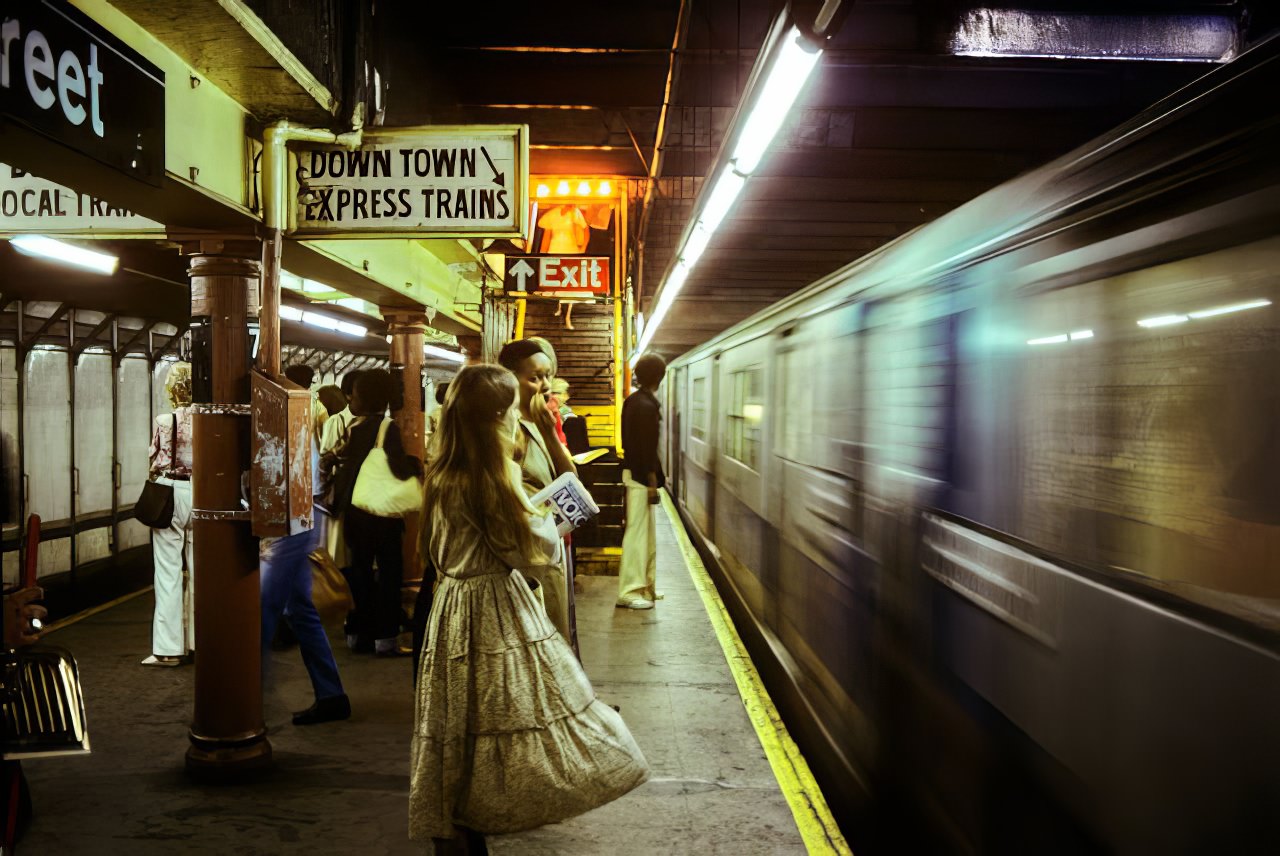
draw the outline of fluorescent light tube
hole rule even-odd
[[[39,235],[22,235],[10,239],[11,245],[25,254],[44,258],[65,263],[103,274],[110,275],[116,271],[119,261],[118,257],[94,251]]]
[[[699,217],[699,222],[708,233],[714,233],[736,200],[746,181],[745,176],[739,174],[732,169],[726,168],[719,177],[710,193]]]
[[[307,324],[332,331],[337,331],[339,322],[326,316],[310,312],[302,312],[302,321]]]
[[[691,231],[688,239],[680,252],[679,257],[686,267],[692,267],[699,259],[709,244],[712,234],[698,222]]]
[[[808,49],[804,46],[797,28],[791,27],[782,40],[782,46],[774,61],[764,85],[741,132],[732,156],[738,172],[748,175],[755,169],[786,117],[821,55],[821,51]]]
[[[1067,334],[1062,334],[1051,336],[1038,338],[1026,341],[1028,345],[1036,346],[1041,345],[1063,343],[1067,342],[1069,338]]]
[[[687,263],[680,261],[673,268],[666,281],[666,286],[660,298],[661,302],[670,303],[680,291],[687,279],[691,269]],[[655,325],[652,318],[648,322],[649,326]]]
[[[1094,332],[1090,329],[1075,331],[1070,334],[1070,340],[1075,341],[1092,338],[1094,336]]]
[[[367,328],[362,326],[343,321],[339,321],[336,328],[338,332],[353,336],[363,337],[367,335]]]
[[[464,362],[465,356],[461,353],[449,350],[429,344],[424,344],[423,349],[425,355],[460,363]]]

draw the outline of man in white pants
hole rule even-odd
[[[658,453],[660,429],[660,406],[655,394],[665,374],[666,366],[661,357],[647,353],[638,360],[634,374],[638,390],[628,397],[622,409],[621,434],[623,449],[623,483],[626,489],[626,520],[619,577],[619,593],[616,606],[631,609],[652,609],[656,598],[656,532],[654,508],[659,502],[659,489],[666,484]]]

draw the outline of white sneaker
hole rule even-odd
[[[616,602],[616,607],[638,610],[652,609],[654,605],[652,601],[642,598],[637,597],[635,598],[621,599]]]

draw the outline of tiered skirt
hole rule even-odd
[[[412,748],[409,830],[412,840],[453,836],[455,823],[485,833],[516,832],[573,817],[618,798],[646,780],[649,766],[618,713],[597,700],[590,683],[567,643],[554,629],[520,573],[514,572],[443,579],[435,595],[420,672]]]

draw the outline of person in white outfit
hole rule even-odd
[[[666,366],[662,358],[654,354],[646,354],[637,361],[634,374],[638,389],[625,400],[621,416],[621,437],[623,448],[623,482],[626,489],[626,518],[619,575],[619,594],[615,606],[632,609],[651,609],[659,597],[656,591],[656,531],[654,508],[659,502],[659,489],[665,485],[665,479],[659,458],[660,406],[655,394],[665,374]]]
[[[172,366],[166,382],[166,391],[174,413],[156,416],[149,452],[151,475],[157,482],[173,486],[174,512],[169,528],[152,530],[155,608],[153,623],[152,655],[141,661],[145,666],[179,666],[194,648],[194,616],[193,601],[194,585],[191,480],[192,466],[191,365],[180,361]]]

